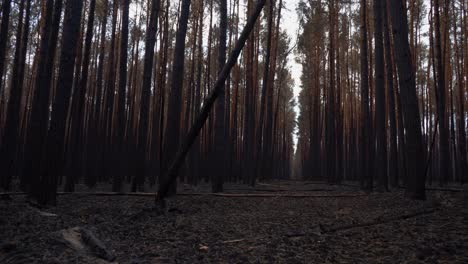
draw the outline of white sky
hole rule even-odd
[[[284,8],[282,12],[283,18],[282,24],[282,28],[287,31],[288,34],[291,39],[291,45],[295,45],[297,41],[297,35],[299,27],[299,23],[296,8],[300,0],[283,0]],[[302,72],[302,66],[295,61],[295,52],[292,52],[289,58],[289,62],[288,62],[291,72],[295,84],[293,90],[296,102],[301,89],[301,83],[300,79]],[[297,103],[295,108],[297,116],[299,113],[299,106]],[[296,149],[297,141],[297,137],[298,136],[294,135],[294,143]]]

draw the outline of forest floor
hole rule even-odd
[[[468,263],[468,216],[467,201],[462,192],[429,191],[427,201],[412,201],[405,198],[402,190],[385,193],[364,194],[353,186],[332,186],[325,184],[278,181],[266,184],[258,184],[256,188],[227,184],[225,193],[238,194],[255,194],[248,197],[200,195],[208,192],[209,186],[201,186],[194,189],[181,185],[181,191],[186,195],[178,195],[168,200],[168,211],[162,214],[153,209],[154,198],[150,196],[97,196],[84,194],[60,195],[56,207],[39,208],[26,202],[25,195],[4,196],[0,203],[0,263],[226,263]],[[113,257],[105,261],[101,255],[64,240],[65,234],[75,227],[83,228],[97,238]]]

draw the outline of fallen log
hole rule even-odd
[[[112,251],[107,248],[102,241],[97,238],[91,231],[85,228],[81,227],[75,227],[58,231],[58,239],[64,240],[70,247],[78,252],[85,254],[91,254],[98,258],[108,261],[112,261],[116,258]]]
[[[258,193],[177,193],[176,196],[210,196],[240,198],[305,198],[343,198],[356,197],[367,196],[364,194],[354,194],[332,195],[321,195],[299,194],[280,194]],[[114,192],[58,192],[57,195],[66,195],[89,196],[124,196],[147,197],[153,197],[158,193],[148,193],[136,192],[132,193]],[[9,195],[14,196],[26,195],[26,193],[17,192],[19,193],[8,193]]]

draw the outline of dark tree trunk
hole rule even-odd
[[[335,26],[335,1],[331,0],[329,7],[329,22],[330,26],[329,39],[329,86],[327,95],[325,133],[325,145],[326,143],[325,152],[326,152],[325,156],[327,179],[330,183],[334,183],[336,176],[336,125],[335,121],[336,117],[335,94],[336,85],[335,74]]]
[[[267,15],[268,19],[267,26],[267,30],[266,49],[264,61],[262,85],[261,97],[260,106],[260,111],[257,130],[256,135],[256,149],[255,153],[256,157],[255,172],[254,176],[251,180],[250,184],[254,185],[256,178],[260,177],[264,177],[267,175],[260,175],[263,171],[262,164],[266,165],[264,160],[265,156],[265,144],[266,134],[271,132],[271,127],[269,131],[264,130],[265,112],[267,111],[265,101],[266,103],[267,96],[270,92],[269,90],[271,86],[269,84],[270,64],[273,23],[274,0],[269,0],[268,3],[269,8]]]
[[[171,184],[176,181],[178,172],[184,160],[187,153],[204,125],[215,102],[219,95],[220,91],[224,86],[224,84],[236,62],[246,42],[249,35],[253,29],[256,21],[262,10],[266,0],[259,0],[256,6],[248,20],[246,25],[227,62],[223,69],[220,73],[212,91],[205,101],[199,115],[196,119],[186,138],[176,154],[168,170],[163,178],[156,197],[156,204],[164,206],[164,199],[167,195]]]
[[[451,168],[449,137],[449,130],[446,106],[446,98],[445,66],[444,57],[441,45],[442,45],[441,29],[439,9],[439,0],[434,0],[434,11],[435,25],[434,29],[435,33],[435,51],[437,75],[437,88],[436,92],[438,96],[437,99],[437,110],[439,121],[439,146],[440,150],[439,169],[439,176],[443,184],[447,184],[451,174],[450,166]]]
[[[61,43],[61,52],[60,56],[58,77],[55,97],[53,103],[50,127],[47,136],[47,160],[42,175],[43,185],[48,188],[43,198],[45,203],[55,203],[56,198],[55,196],[58,179],[63,171],[65,143],[66,119],[71,97],[72,88],[70,84],[73,82],[73,74],[77,50],[83,1],[79,0],[68,0],[65,9],[63,32]]]
[[[10,95],[6,110],[7,112],[4,128],[4,132],[3,137],[0,141],[0,170],[2,171],[2,175],[0,178],[0,186],[6,190],[10,190],[11,181],[14,172],[13,168],[15,160],[18,143],[19,120],[21,99],[23,87],[24,73],[28,35],[24,36],[23,31],[28,31],[29,27],[29,22],[23,25],[25,6],[25,0],[21,0],[19,8],[18,24],[17,26],[15,51]],[[28,0],[26,10],[27,20],[29,21],[30,0]]]
[[[156,42],[156,36],[158,29],[158,18],[160,7],[160,0],[151,0],[151,8],[149,16],[149,21],[146,34],[144,62],[142,86],[141,91],[140,120],[138,132],[138,145],[137,149],[138,155],[138,162],[136,174],[136,184],[140,186],[144,184],[144,179],[148,166],[147,160],[148,155],[147,154],[150,149],[146,147],[148,144],[148,133],[150,109],[151,85],[154,61],[154,49]]]
[[[226,105],[224,87],[224,83],[219,94],[219,98],[216,103],[215,138],[215,162],[214,166],[216,168],[212,175],[212,192],[223,192],[223,183],[226,172],[227,160],[226,146],[224,145],[227,130],[226,128],[225,111]],[[225,64],[226,59],[227,41],[227,0],[220,0],[219,4],[220,12],[220,34],[219,39],[218,62],[218,73],[221,72]]]
[[[251,33],[249,38],[244,56],[245,58],[245,80],[246,84],[245,87],[244,100],[243,127],[244,131],[243,132],[243,176],[244,182],[248,183],[252,179],[254,179],[255,167],[254,161],[255,155],[254,156],[255,132],[255,107],[254,86],[254,80],[253,73],[254,69],[253,65],[254,58],[255,34]],[[250,16],[253,12],[253,4],[251,0],[249,0],[247,7],[247,15]]]
[[[11,7],[11,0],[4,0],[2,6],[2,16],[0,28],[0,98],[3,93],[3,76],[5,64],[5,56],[7,48],[8,34],[9,26],[9,22]]]
[[[425,184],[424,161],[424,153],[422,137],[421,126],[415,80],[411,59],[411,55],[408,38],[408,25],[405,6],[402,0],[394,0],[390,7],[394,41],[395,45],[395,56],[399,74],[402,112],[403,116],[406,135],[406,142],[408,174],[407,185],[406,191],[408,196],[413,199],[425,199]]]
[[[43,16],[42,32],[42,36],[40,45],[38,67],[34,90],[31,114],[28,130],[27,149],[25,161],[26,161],[24,173],[31,179],[28,191],[31,198],[35,198],[40,204],[45,204],[49,195],[46,191],[52,190],[42,185],[48,181],[46,179],[42,179],[42,175],[33,177],[33,175],[41,171],[44,165],[45,143],[48,128],[49,106],[49,101],[57,42],[62,6],[62,0],[57,0],[55,3],[51,0],[47,0]]]
[[[164,175],[160,175],[159,181],[160,183],[160,191],[166,179],[170,161],[174,159],[176,153],[179,146],[181,122],[181,115],[182,105],[181,105],[183,86],[183,78],[179,77],[184,74],[185,46],[185,40],[187,31],[190,7],[191,0],[182,0],[182,4],[179,22],[179,27],[177,31],[174,53],[171,83],[171,89],[169,95],[167,118],[168,121],[165,130],[164,150],[163,169]],[[176,180],[171,183],[169,195],[175,194],[177,187]]]
[[[387,137],[386,132],[387,128],[386,123],[386,115],[385,110],[386,106],[385,91],[384,66],[383,33],[382,35],[383,25],[383,8],[381,0],[374,0],[374,27],[375,63],[375,92],[376,90],[375,109],[376,149],[376,172],[378,180],[379,189],[382,191],[388,191],[387,159]]]
[[[101,112],[104,107],[104,102],[103,98],[105,94],[103,87],[104,87],[104,66],[107,28],[107,22],[109,6],[109,1],[105,0],[103,3],[103,15],[101,23],[101,28],[99,49],[96,48],[98,59],[95,90],[96,98],[96,104],[94,108],[91,112],[91,117],[90,124],[88,129],[89,133],[87,146],[89,150],[88,157],[89,155],[88,161],[91,168],[88,172],[87,178],[87,185],[93,187],[98,180],[102,180],[104,171],[103,168],[105,166],[103,158],[103,148],[104,144],[99,143],[104,141],[104,139],[105,127],[102,123],[104,116]]]
[[[361,177],[361,186],[368,191],[372,191],[373,183],[372,179],[373,177],[370,170],[371,166],[369,163],[371,146],[370,133],[369,97],[369,87],[367,43],[367,9],[366,0],[360,0],[361,18],[361,43],[360,47],[361,53],[360,57],[361,67],[361,125],[359,137],[360,148],[359,146]]]
[[[390,34],[387,6],[386,8],[387,2],[386,0],[383,3],[384,40],[385,49],[386,73],[387,90],[389,126],[390,139],[389,154],[389,167],[388,174],[392,187],[396,187],[399,185],[398,168],[397,134],[396,126],[395,99],[395,95],[393,79],[393,70],[392,61],[393,59],[391,51]]]
[[[78,83],[74,90],[74,99],[72,103],[72,111],[71,115],[72,121],[71,125],[70,142],[71,144],[70,149],[72,160],[71,159],[72,169],[71,173],[77,176],[82,176],[82,173],[85,171],[84,152],[86,150],[84,142],[85,142],[85,117],[86,113],[85,109],[88,78],[91,53],[91,43],[93,34],[95,13],[96,0],[90,0],[89,8],[89,12],[87,24],[84,51],[83,62]],[[78,76],[74,77],[78,79]]]
[[[124,173],[125,153],[125,135],[126,113],[126,95],[127,73],[128,46],[129,26],[129,12],[130,0],[123,0],[122,5],[122,25],[120,41],[119,77],[118,100],[118,107],[115,127],[115,142],[117,149],[114,159],[114,166],[119,166],[120,170],[115,172],[112,190],[118,192],[122,190]]]
[[[118,12],[118,1],[114,1],[113,6],[112,21],[111,38],[111,42],[108,66],[108,75],[106,83],[106,99],[104,115],[105,130],[106,138],[104,154],[106,158],[104,162],[106,167],[106,178],[114,177],[117,170],[115,168],[114,162],[117,156],[116,149],[112,131],[113,118],[113,114],[115,106],[114,101],[115,96],[116,62],[116,52],[115,54],[117,40],[116,35],[117,22]]]

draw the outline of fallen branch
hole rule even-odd
[[[254,189],[225,189],[225,191],[246,191],[265,192],[322,192],[335,191],[337,190],[329,189],[289,189],[291,190],[285,189],[260,189],[256,188]]]
[[[397,221],[404,220],[411,218],[417,217],[423,215],[431,214],[435,212],[437,210],[433,209],[429,209],[429,210],[422,211],[404,215],[392,217],[387,219],[380,220],[376,220],[369,222],[361,223],[357,224],[347,225],[330,228],[324,228],[324,233],[328,233],[342,231],[357,228],[367,227],[377,225],[384,224]]]
[[[333,195],[320,195],[298,194],[288,194],[248,193],[177,193],[176,196],[213,196],[222,197],[259,198],[263,197],[268,198],[268,197],[275,198],[342,198],[357,197],[366,196],[365,194]],[[66,195],[89,196],[123,196],[146,197],[154,196],[158,193],[147,193],[137,192],[133,193],[113,192],[58,192],[57,195]],[[16,196],[22,195],[26,195],[26,193],[9,193],[9,195]]]

